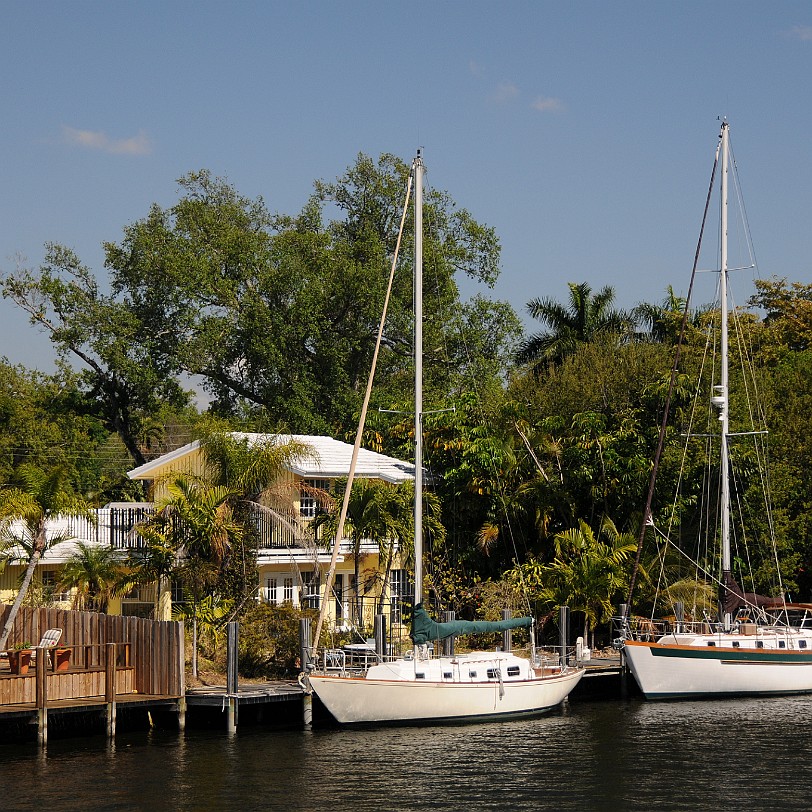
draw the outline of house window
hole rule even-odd
[[[71,596],[69,591],[58,591],[58,582],[57,573],[52,570],[47,570],[41,572],[41,581],[43,589],[44,597],[48,600],[56,602],[65,602],[70,600]]]
[[[318,609],[320,604],[320,593],[319,595],[320,580],[317,572],[311,571],[301,572],[303,585],[300,600],[300,605],[304,608],[309,608]]]
[[[344,597],[344,575],[340,573],[335,575],[335,578],[333,588],[333,593],[335,601],[335,612],[336,620],[343,620],[345,616]]]
[[[278,581],[276,577],[266,577],[265,581],[264,598],[266,602],[272,605],[276,605],[278,602],[277,588],[278,590]]]
[[[171,583],[171,600],[173,604],[182,603],[186,601],[186,599],[182,583],[178,580],[173,579]]]
[[[323,479],[307,478],[302,481],[302,485],[300,499],[300,517],[307,519],[311,519],[315,517],[319,511],[321,504],[316,491],[324,491],[329,492],[331,485],[331,481],[327,479]]]
[[[402,603],[413,596],[413,583],[408,571],[404,569],[399,569],[390,571],[390,585],[391,623],[402,623]]]
[[[390,593],[393,598],[404,598],[413,596],[413,588],[412,581],[407,570],[403,569],[391,570],[390,577]]]
[[[293,585],[293,578],[285,578],[283,581],[283,602],[288,603],[293,603],[294,592]]]

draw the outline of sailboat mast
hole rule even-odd
[[[414,323],[415,416],[414,543],[414,560],[415,564],[414,581],[414,600],[416,605],[423,601],[423,565],[422,494],[423,486],[422,448],[423,444],[422,433],[423,399],[422,395],[423,363],[422,351],[423,337],[423,301],[422,278],[423,230],[422,214],[423,204],[423,181],[424,167],[419,149],[413,164],[414,182],[414,203],[415,207],[414,222]]]
[[[722,569],[723,573],[729,573],[731,569],[730,522],[729,450],[728,446],[729,430],[728,321],[728,296],[727,292],[728,272],[728,193],[729,149],[729,124],[724,120],[721,133],[722,145],[721,196],[720,251],[721,365],[720,396],[724,400],[719,418],[721,423],[720,467],[721,483],[721,523]]]

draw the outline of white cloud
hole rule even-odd
[[[105,133],[101,131],[81,130],[63,125],[63,137],[66,143],[112,154],[143,155],[150,154],[152,150],[152,143],[144,131],[140,131],[137,135],[124,139],[112,139]]]
[[[563,105],[560,99],[552,97],[539,96],[532,102],[532,107],[536,110],[542,112],[557,112],[563,110]]]
[[[793,38],[803,41],[812,41],[812,26],[795,26],[789,31],[789,35]]]
[[[519,89],[513,84],[508,82],[499,84],[493,96],[494,101],[501,104],[510,102],[519,95]]]

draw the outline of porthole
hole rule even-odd
[[[415,678],[419,680],[421,679],[425,679],[425,673],[419,672],[418,671],[415,675]]]
[[[443,672],[443,678],[446,679],[451,679],[454,677],[453,676],[452,672]]]
[[[474,670],[470,671],[469,672],[469,678],[473,679],[477,678],[477,671],[472,671]]]
[[[515,676],[519,676],[520,672],[519,666],[509,666],[507,669],[507,675],[510,677]]]
[[[732,647],[735,648],[740,648],[740,642],[738,641],[733,641],[732,643]]]
[[[499,679],[500,675],[499,669],[487,669],[487,679]]]
[[[715,647],[716,645],[715,641],[708,641],[707,644],[708,647]]]

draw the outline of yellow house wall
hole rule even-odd
[[[280,594],[284,578],[293,578],[295,589],[299,581],[296,570],[290,563],[259,564],[259,579],[260,593],[264,601],[267,578],[276,578]],[[363,623],[365,627],[372,628],[374,620],[375,609],[381,593],[381,579],[377,578],[369,591],[362,591],[364,616]],[[337,566],[336,575],[342,575],[344,584],[343,603],[349,606],[355,599],[355,592],[350,586],[350,582],[355,573],[354,562],[349,558]],[[364,556],[360,564],[359,571],[362,586],[371,574],[381,572],[379,554],[371,553]],[[336,624],[336,600],[331,596],[327,604],[326,621],[331,627]],[[320,564],[320,600],[324,603],[326,591],[327,564]],[[314,562],[297,562],[299,573],[308,573],[314,570]],[[349,617],[344,617],[341,622],[349,622]],[[399,562],[395,561],[395,567],[399,566]]]

